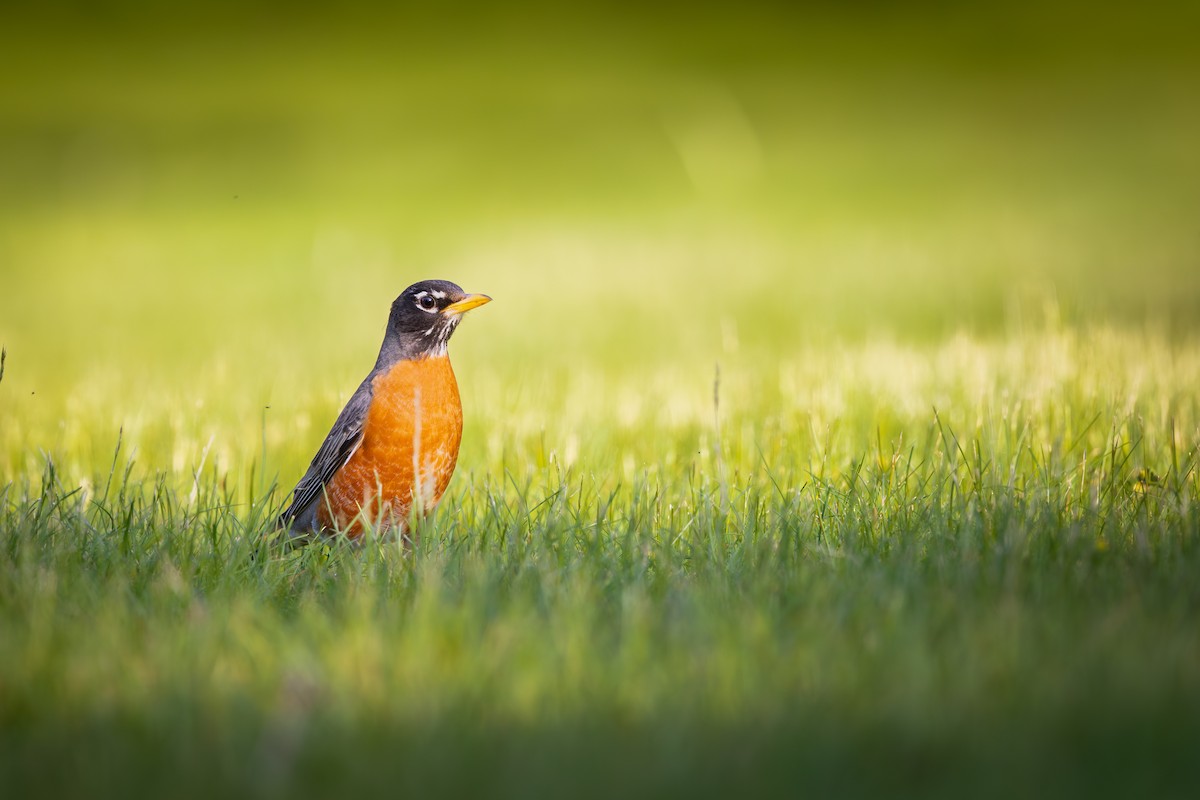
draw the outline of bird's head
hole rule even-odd
[[[387,336],[398,344],[405,358],[419,358],[445,354],[449,340],[465,312],[489,302],[492,298],[483,294],[470,294],[454,283],[442,280],[428,280],[416,283],[404,290],[393,302],[389,319]]]

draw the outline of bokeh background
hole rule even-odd
[[[441,276],[498,299],[465,325],[453,344],[460,376],[513,403],[573,374],[627,377],[679,374],[697,394],[709,391],[714,364],[765,366],[800,352],[855,341],[937,341],[960,332],[985,339],[1045,326],[1134,328],[1172,339],[1194,336],[1200,317],[1200,15],[1195,3],[859,3],[479,4],[164,3],[112,0],[11,6],[0,12],[0,340],[9,352],[0,403],[5,479],[36,469],[42,452],[68,452],[82,474],[108,462],[120,428],[151,467],[186,467],[213,441],[225,468],[237,471],[259,458],[291,480],[321,432],[294,426],[316,404],[312,428],[322,427],[373,360],[390,299],[413,280]],[[100,412],[73,428],[80,407]]]

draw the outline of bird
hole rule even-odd
[[[447,280],[423,280],[408,287],[393,301],[377,361],[341,411],[276,522],[276,529],[286,530],[292,540],[310,541],[320,535],[342,534],[354,541],[370,528],[381,534],[396,532],[405,537],[412,514],[425,515],[441,500],[455,469],[462,435],[462,409],[457,383],[448,355],[448,343],[466,312],[492,301],[488,295],[469,293]]]

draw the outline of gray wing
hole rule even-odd
[[[335,474],[351,457],[362,441],[363,430],[372,396],[372,374],[365,379],[340,413],[323,443],[314,457],[307,471],[293,490],[292,500],[277,520],[277,527],[285,527],[297,534],[317,530],[316,513],[324,496],[324,489]]]

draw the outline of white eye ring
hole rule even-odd
[[[433,311],[436,307],[436,302],[430,295],[423,293],[417,297],[417,301],[418,307],[425,311]]]

